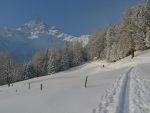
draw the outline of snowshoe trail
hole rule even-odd
[[[118,106],[119,104],[117,111],[117,113],[129,113],[129,97],[130,83],[130,75],[132,74],[130,74],[133,68],[130,68],[126,74],[122,85],[122,89],[120,93],[120,100]]]

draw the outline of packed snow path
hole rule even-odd
[[[108,67],[113,67],[111,66],[118,68],[128,67],[129,68],[124,70],[127,70],[121,75],[120,75],[116,81],[112,86],[113,87],[108,88],[103,96],[101,96],[100,102],[99,106],[95,109],[94,108],[93,113],[150,113],[150,69],[150,61],[149,56],[150,58],[150,54],[149,50],[144,52],[142,53],[144,54],[137,54],[135,58],[133,59],[129,59],[129,57],[117,62],[112,65],[108,64]],[[134,67],[135,68],[130,68],[130,67]]]
[[[123,74],[120,75],[116,81],[117,82],[114,82],[113,86],[107,90],[104,96],[102,96],[99,106],[96,110],[93,110],[93,113],[129,113],[129,100],[130,84],[130,79],[131,73],[133,68],[127,68],[126,70],[126,67],[123,71]]]
[[[132,74],[130,74],[132,70],[132,68],[130,68],[128,72],[127,72],[122,86],[122,90],[120,94],[120,99],[118,111],[117,113],[129,113],[129,97],[130,83],[130,75]]]

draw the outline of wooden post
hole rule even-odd
[[[29,81],[29,85],[28,89],[30,89],[30,83]]]
[[[85,83],[85,87],[86,89],[87,85],[88,76],[86,76]]]
[[[42,90],[43,89],[43,85],[42,83],[40,89]]]

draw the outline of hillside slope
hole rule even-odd
[[[107,90],[103,96],[101,97],[99,106],[97,107],[98,108],[93,110],[93,113],[150,113],[150,98],[149,100],[150,94],[150,86],[149,88],[150,82],[150,75],[149,77],[150,69],[149,71],[150,65],[150,61],[149,56],[150,58],[150,54],[149,50],[146,51],[137,53],[135,58],[133,59],[128,58],[130,57],[121,60],[112,65],[111,65],[107,67],[112,67],[112,66],[116,68],[128,67],[128,68],[125,73],[124,73],[118,77],[115,83],[108,89]]]
[[[149,71],[150,61],[149,59],[150,55],[150,51],[142,52],[137,53],[134,59],[128,57],[119,61],[115,63],[108,63],[104,61],[97,61],[85,64],[81,66],[73,68],[69,70],[48,76],[33,79],[21,82],[15,83],[13,87],[9,87],[6,85],[0,87],[0,111],[3,113],[93,113],[91,112],[98,113],[143,113],[150,113],[149,107],[150,103],[149,98],[150,91],[149,87],[150,83],[150,76],[148,75]],[[88,77],[87,88],[84,88],[84,82],[87,75]],[[43,90],[40,90],[40,85],[43,84]],[[28,89],[28,88],[30,82],[32,88]],[[102,67],[103,63],[105,66],[104,68]],[[138,73],[135,75],[134,73]],[[133,87],[129,86],[132,85]]]

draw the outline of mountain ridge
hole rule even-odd
[[[39,50],[43,51],[47,48],[55,46],[63,47],[66,43],[75,41],[79,41],[80,42],[85,46],[88,42],[89,35],[83,35],[79,37],[76,37],[62,32],[55,26],[49,26],[44,22],[43,21],[38,19],[34,19],[15,29],[13,28],[8,28],[4,27],[3,29],[1,26],[0,31],[0,52],[6,52],[11,54],[12,55],[16,56],[16,55],[21,57],[23,59],[27,59],[24,61],[29,61],[35,52]]]

